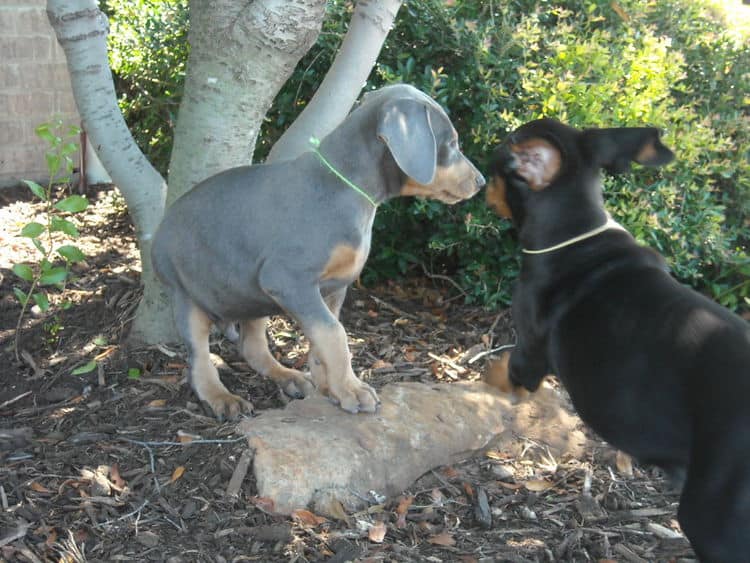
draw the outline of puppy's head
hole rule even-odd
[[[534,213],[535,206],[545,206],[555,211],[574,208],[584,202],[601,202],[601,186],[599,175],[601,168],[613,174],[628,170],[632,161],[647,166],[659,166],[670,162],[674,157],[673,153],[660,142],[658,128],[614,128],[578,130],[551,119],[540,119],[526,124],[512,133],[506,142],[497,148],[491,166],[491,178],[486,197],[488,203],[499,215],[511,219],[520,227],[528,213]]]
[[[384,101],[379,113],[376,135],[384,143],[405,178],[399,195],[411,195],[435,199],[451,204],[473,196],[485,183],[484,177],[460,150],[457,133],[446,113],[435,101],[415,88],[404,85],[383,88],[387,91],[379,97]]]

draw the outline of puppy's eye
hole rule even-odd
[[[455,138],[450,141],[449,146],[454,149],[458,150],[459,148],[459,143],[457,138]]]

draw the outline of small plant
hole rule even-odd
[[[22,307],[16,327],[15,346],[16,359],[19,359],[19,332],[25,314],[32,300],[43,313],[51,307],[46,287],[55,287],[63,291],[69,278],[71,265],[85,259],[83,252],[76,246],[67,241],[57,247],[52,233],[61,233],[69,239],[75,239],[80,236],[76,225],[68,219],[70,215],[80,213],[88,207],[88,200],[81,195],[56,196],[53,190],[54,185],[69,183],[74,165],[72,156],[79,148],[73,140],[78,137],[80,130],[74,126],[65,126],[61,119],[36,127],[36,134],[50,145],[45,155],[49,179],[46,188],[33,181],[24,181],[36,198],[44,203],[44,223],[33,221],[23,226],[19,236],[29,238],[38,252],[37,262],[14,264],[12,270],[17,277],[29,284],[25,290],[15,286],[13,290]],[[62,308],[67,308],[70,304],[63,301]],[[55,259],[58,255],[62,262]]]

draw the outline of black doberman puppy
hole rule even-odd
[[[548,118],[522,125],[496,152],[486,201],[502,216],[513,219],[523,248],[522,268],[513,301],[513,315],[519,339],[513,352],[489,368],[497,385],[504,375],[509,387],[535,391],[546,374],[556,374],[564,384],[580,417],[607,441],[641,461],[660,466],[683,485],[678,520],[699,557],[705,562],[750,562],[750,331],[747,322],[673,279],[658,253],[638,245],[629,233],[609,218],[603,203],[600,168],[616,174],[629,169],[631,161],[654,167],[672,161],[673,153],[661,143],[656,128],[575,129]]]

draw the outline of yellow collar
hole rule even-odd
[[[608,215],[606,223],[594,229],[560,243],[546,248],[533,250],[522,248],[522,252],[526,254],[541,254],[555,251],[595,236],[607,230],[613,229],[618,230],[627,230],[614,220]]]

